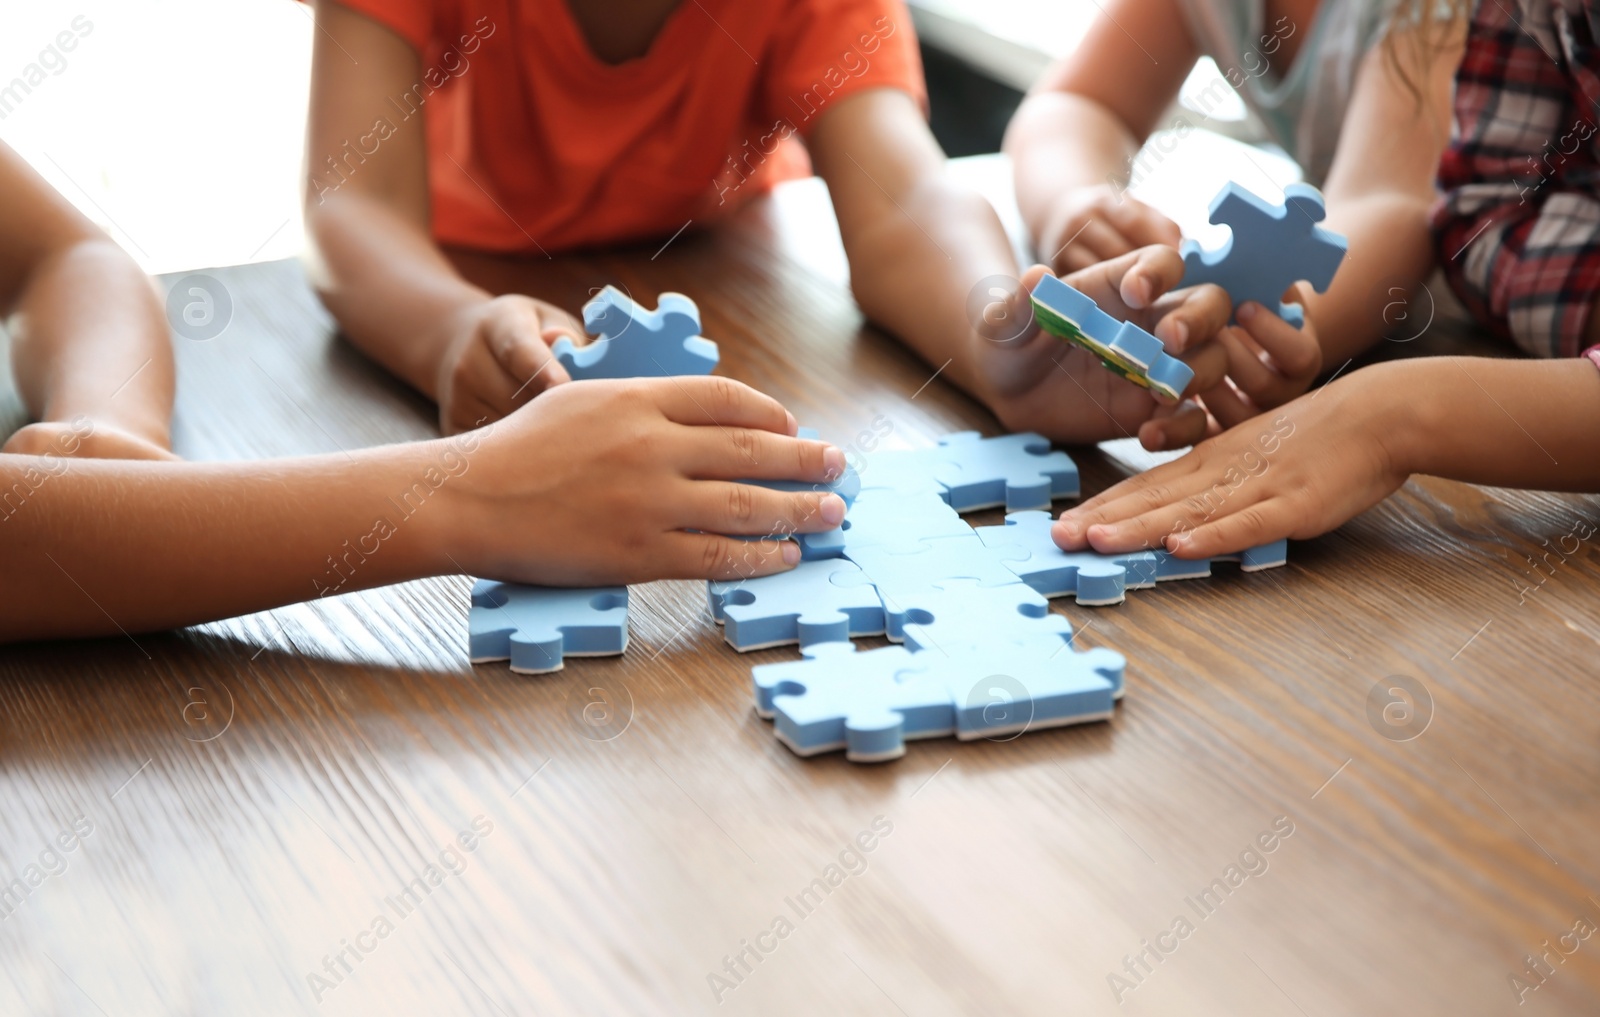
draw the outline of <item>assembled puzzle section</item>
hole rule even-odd
[[[561,670],[567,656],[602,656],[623,654],[627,644],[628,590],[623,587],[562,589],[480,580],[473,586],[469,616],[469,656],[473,663],[509,659],[511,671],[526,674],[540,674]]]
[[[1064,451],[1052,450],[1049,440],[1035,433],[1026,432],[985,439],[975,431],[956,432],[940,439],[936,477],[945,489],[946,499],[957,513],[1002,506],[1011,511],[1048,508],[1053,499],[1079,496],[1079,473],[1075,463]]]
[[[806,648],[804,660],[759,666],[751,670],[757,715],[774,720],[775,735],[795,753],[805,756],[842,749],[852,762],[880,762],[902,757],[906,740],[954,735],[961,739],[1013,736],[1023,731],[1105,719],[1114,713],[1113,688],[1121,684],[1125,660],[1111,650],[1041,654],[1036,646],[1017,649],[962,649],[950,655],[909,653],[900,646],[859,652],[849,643],[827,643]]]
[[[1150,549],[1119,554],[1101,554],[1093,551],[1067,552],[1058,547],[1051,536],[1053,520],[1048,512],[1031,511],[1007,514],[1005,525],[976,528],[977,535],[1021,580],[1044,597],[1073,596],[1080,606],[1108,606],[1123,602],[1126,590],[1154,586],[1157,579],[1158,554]]]
[[[885,614],[878,592],[862,578],[858,565],[839,559],[802,562],[790,571],[745,580],[709,582],[708,594],[714,618],[723,625],[726,641],[741,652],[797,643],[804,647],[819,643],[847,641],[851,637],[885,634]]]
[[[1326,217],[1323,197],[1317,189],[1301,182],[1287,186],[1283,204],[1272,204],[1235,183],[1228,183],[1210,203],[1210,222],[1230,227],[1230,237],[1215,251],[1205,251],[1193,240],[1184,240],[1179,248],[1187,269],[1181,283],[1184,287],[1214,282],[1228,292],[1235,308],[1248,300],[1258,303],[1299,329],[1305,321],[1301,305],[1281,302],[1284,294],[1295,282],[1306,281],[1318,292],[1326,291],[1348,250],[1347,238],[1317,225]]]
[[[717,344],[701,336],[700,314],[693,300],[679,293],[662,293],[656,311],[645,310],[629,296],[609,284],[582,308],[586,330],[600,337],[581,348],[565,337],[557,340],[551,350],[574,380],[611,379],[711,374],[720,359]]]
[[[1036,322],[1046,332],[1069,341],[1093,353],[1109,369],[1137,385],[1151,389],[1174,401],[1180,399],[1193,377],[1193,370],[1182,361],[1165,353],[1162,341],[1130,322],[1119,321],[1101,309],[1094,300],[1056,277],[1045,275],[1030,294]],[[1018,505],[1007,508],[1040,507]]]

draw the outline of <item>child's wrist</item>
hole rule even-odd
[[[1373,433],[1384,451],[1391,468],[1401,476],[1429,473],[1440,441],[1448,441],[1448,399],[1443,397],[1436,372],[1429,370],[1431,364],[1421,360],[1402,360],[1375,365],[1355,373],[1349,380],[1363,383],[1362,403]]]

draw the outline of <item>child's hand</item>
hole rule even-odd
[[[782,536],[833,529],[845,516],[845,502],[833,493],[786,493],[736,481],[747,478],[824,482],[845,468],[844,453],[825,442],[795,439],[796,421],[776,401],[740,383],[716,375],[561,385],[493,426],[451,441],[465,462],[457,481],[440,487],[457,493],[443,540],[454,567],[488,578],[561,586],[640,582],[661,578],[745,578],[783,571],[799,561],[799,547],[790,540],[739,541],[723,535]]]
[[[1107,370],[1093,354],[1032,326],[1030,293],[1047,269],[1037,265],[1025,274],[1009,300],[986,309],[977,327],[982,340],[976,361],[985,384],[984,399],[1011,431],[1033,430],[1067,443],[1091,442],[1135,435],[1151,450],[1193,444],[1206,434],[1207,413],[1190,401],[1174,406]],[[1208,391],[1222,383],[1228,366],[1228,350],[1210,340],[1227,321],[1232,309],[1225,291],[1210,285],[1169,292],[1180,280],[1185,268],[1175,249],[1158,244],[1064,277],[1065,281],[1092,298],[1111,316],[1133,321],[1162,340],[1167,352],[1184,360],[1196,373],[1188,393]]]
[[[1180,227],[1155,209],[1106,185],[1071,190],[1062,195],[1052,222],[1053,227],[1040,237],[1041,252],[1056,273],[1063,276],[1127,254],[1138,248],[1155,244],[1177,247],[1181,238]]]
[[[587,341],[579,322],[557,307],[522,295],[502,295],[471,307],[463,317],[458,336],[448,348],[442,362],[437,387],[441,431],[448,436],[500,419],[549,388],[571,379],[550,351],[550,346],[564,334],[580,345]]]
[[[49,455],[88,459],[175,460],[179,458],[162,441],[133,433],[126,429],[80,416],[70,422],[59,421],[37,422],[26,426],[13,433],[0,449],[0,453],[40,456]]]
[[[1209,558],[1284,538],[1305,539],[1325,533],[1385,498],[1408,479],[1389,443],[1408,428],[1395,423],[1394,409],[1405,405],[1405,393],[1387,390],[1372,371],[1362,371],[1296,400],[1270,417],[1263,416],[1207,440],[1182,457],[1124,481],[1061,515],[1053,527],[1053,538],[1062,549],[1110,552],[1162,547],[1181,558]]]
[[[1236,308],[1237,326],[1224,327],[1215,339],[1228,353],[1228,381],[1200,394],[1204,404],[1223,429],[1230,428],[1266,410],[1283,404],[1307,391],[1323,367],[1322,351],[1312,322],[1307,318],[1303,329],[1294,328],[1273,312],[1251,301]]]

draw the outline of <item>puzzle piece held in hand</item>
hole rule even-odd
[[[976,431],[956,432],[941,439],[938,454],[940,465],[935,475],[947,492],[945,499],[958,513],[1004,505],[1008,511],[1048,508],[1053,498],[1076,497],[1079,492],[1079,475],[1075,463],[1064,451],[1051,451],[1049,439],[1029,431],[984,439]]]
[[[1187,269],[1180,285],[1185,287],[1213,282],[1227,291],[1235,307],[1250,300],[1259,303],[1299,329],[1305,319],[1301,305],[1282,303],[1284,292],[1295,282],[1306,280],[1318,293],[1326,291],[1348,250],[1347,238],[1316,224],[1325,218],[1325,205],[1319,190],[1302,182],[1286,186],[1284,204],[1274,205],[1235,183],[1228,183],[1210,203],[1210,223],[1229,226],[1231,237],[1215,251],[1204,251],[1196,241],[1184,240],[1179,248]]]
[[[801,563],[789,571],[747,580],[710,582],[707,589],[714,617],[724,625],[725,640],[741,652],[797,643],[804,647],[820,643],[845,641],[852,637],[885,634],[885,619],[882,604],[874,588],[861,578],[859,567],[848,561],[834,559]]]
[[[1053,521],[1048,512],[1031,511],[1007,514],[1005,526],[978,527],[976,533],[1023,582],[1045,597],[1074,596],[1079,606],[1106,606],[1123,602],[1126,590],[1152,586],[1156,583],[1158,560],[1156,552],[1147,550],[1116,554],[1101,554],[1093,551],[1067,552],[1057,547],[1050,534]]]
[[[647,311],[615,287],[607,286],[582,308],[586,330],[601,337],[580,348],[565,337],[557,340],[551,350],[574,380],[709,375],[720,360],[717,344],[700,336],[700,316],[694,301],[678,293],[662,293],[656,311]]]
[[[1015,735],[1024,731],[1108,718],[1114,711],[1113,689],[1121,684],[1125,659],[1112,651],[1045,653],[1038,647],[964,648],[951,655],[912,654],[897,646],[858,653],[848,642],[808,647],[805,660],[760,666],[751,671],[758,715],[775,719],[775,735],[800,756],[842,749],[853,762],[877,762],[902,757],[906,740],[952,735],[964,740]]]
[[[1151,389],[1173,400],[1178,400],[1193,377],[1193,371],[1182,361],[1165,353],[1161,341],[1131,322],[1119,321],[1101,309],[1094,300],[1056,277],[1047,275],[1036,285],[1031,296],[1035,320],[1046,332],[1067,340],[1093,353],[1109,369],[1137,385]]]
[[[474,585],[469,613],[469,656],[473,663],[509,659],[511,671],[526,674],[540,674],[561,670],[566,656],[609,656],[623,653],[626,647],[628,592],[624,587],[577,588],[573,589],[534,586],[480,580]]]

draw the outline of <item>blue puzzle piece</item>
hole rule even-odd
[[[819,643],[844,641],[854,636],[882,635],[886,628],[883,607],[876,591],[861,578],[859,568],[851,562],[836,559],[801,563],[790,571],[742,581],[713,581],[707,585],[713,616],[724,625],[725,640],[742,652],[798,642],[803,647]],[[855,582],[836,582],[854,577]]]
[[[1156,579],[1161,582],[1173,580],[1208,577],[1213,563],[1219,561],[1239,562],[1242,571],[1251,572],[1286,565],[1287,553],[1287,540],[1278,540],[1233,554],[1223,555],[1210,559],[1184,560],[1175,557],[1165,550],[1156,550]]]
[[[1011,735],[1024,731],[1108,718],[1114,711],[1113,687],[1120,686],[1125,660],[1110,650],[1040,654],[1037,646],[1021,649],[964,648],[954,655],[912,654],[898,647],[861,652],[844,643],[808,647],[805,660],[760,666],[751,671],[758,715],[775,719],[775,735],[800,756],[844,748],[851,762],[879,762],[901,757],[908,739],[955,735],[963,740]]]
[[[937,473],[943,463],[940,452],[936,447],[905,450],[880,450],[861,457],[860,470],[862,491],[882,491],[905,497],[930,494],[945,499],[945,487],[937,480]]]
[[[1174,400],[1179,399],[1193,377],[1193,371],[1182,361],[1165,353],[1161,341],[1133,323],[1119,321],[1101,309],[1094,300],[1056,277],[1045,275],[1032,292],[1031,301],[1037,323],[1045,331],[1074,343],[1096,355],[1107,368],[1136,384],[1156,391]]]
[[[952,433],[941,440],[938,456],[941,462],[935,475],[946,489],[946,499],[954,510],[962,512],[1004,505],[1008,511],[1048,508],[1053,498],[1076,497],[1080,491],[1077,466],[1065,452],[1051,450],[1049,440],[1035,433],[1022,433],[982,439],[975,431]]]
[[[775,736],[797,754],[805,756],[844,748],[850,761],[883,762],[903,755],[905,739],[950,734],[955,727],[950,689],[942,680],[921,674],[933,662],[895,646],[857,653],[853,643],[822,643],[803,650],[807,659],[760,666],[751,669],[757,714],[775,719]]]
[[[566,656],[601,656],[621,654],[626,649],[628,590],[623,587],[578,588],[574,589],[532,586],[480,580],[473,586],[469,620],[469,656],[473,663],[509,659],[512,672],[538,674],[561,670]]]
[[[1030,511],[1008,514],[1005,526],[978,527],[976,533],[1023,582],[1045,597],[1073,595],[1080,606],[1103,606],[1121,603],[1125,598],[1125,590],[1152,586],[1156,583],[1158,562],[1156,552],[1148,550],[1117,554],[1101,554],[1094,552],[1066,552],[1057,547],[1050,534],[1053,519],[1047,512]]]
[[[917,551],[925,540],[970,536],[972,529],[939,495],[930,493],[903,495],[888,490],[869,489],[862,492],[839,528],[821,533],[796,535],[805,559],[841,557],[853,549],[877,546],[905,552]]]
[[[1317,225],[1326,216],[1322,194],[1310,185],[1299,183],[1285,187],[1285,204],[1277,205],[1268,202],[1235,183],[1228,183],[1210,203],[1210,222],[1229,226],[1231,235],[1219,249],[1207,253],[1193,240],[1184,240],[1180,247],[1186,270],[1181,286],[1215,283],[1227,291],[1235,307],[1247,301],[1257,302],[1297,328],[1303,326],[1303,311],[1299,304],[1282,304],[1283,293],[1293,284],[1304,279],[1318,292],[1325,292],[1347,252],[1347,238]]]
[[[839,495],[848,508],[853,505],[861,489],[861,483],[857,471],[847,463],[845,472],[832,482],[808,482],[781,480],[745,480],[741,482],[784,492],[814,491],[819,492],[828,491]],[[815,440],[820,439],[820,433],[814,429],[803,427],[798,429],[797,437]],[[815,557],[837,557],[837,555],[819,555]]]
[[[967,647],[945,655],[937,653],[926,677],[943,682],[952,694],[956,738],[964,740],[998,737],[1047,728],[1110,718],[1123,685],[1126,660],[1121,654],[1101,647],[1080,653],[1049,644],[1031,644],[1005,648]]]
[[[981,647],[998,652],[1000,647],[1024,644],[1056,646],[1072,641],[1072,625],[1063,615],[1051,613],[1047,599],[1019,581],[1005,586],[983,586],[970,579],[951,579],[913,592],[905,591],[896,599],[884,596],[887,636],[893,641],[903,641],[910,650],[949,654],[963,647]]]
[[[700,317],[694,301],[678,293],[662,293],[656,311],[647,311],[615,287],[607,286],[582,308],[586,330],[601,337],[580,348],[567,338],[558,339],[551,349],[574,380],[656,377],[710,374],[720,360],[717,344],[700,336]]]
[[[927,589],[956,580],[969,580],[978,586],[1002,586],[1019,585],[1018,579],[993,550],[986,546],[964,522],[965,535],[930,539],[906,548],[891,546],[848,547],[847,557],[860,567],[860,577],[841,578],[843,582],[859,581],[874,584],[886,605],[892,608],[914,600]]]

